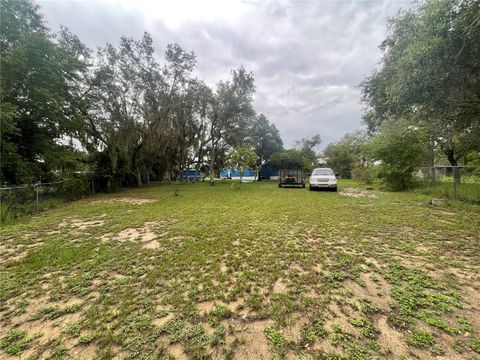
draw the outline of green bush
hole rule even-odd
[[[92,192],[91,183],[91,179],[85,175],[79,176],[70,176],[60,185],[59,190],[59,195],[63,198],[67,200],[74,200],[82,198],[91,194]]]
[[[415,128],[407,125],[401,126],[396,125],[390,128],[384,127],[381,133],[375,136],[369,145],[373,158],[380,162],[378,175],[389,190],[396,191],[401,191],[413,187],[415,183],[414,178],[414,170],[419,165],[423,151],[423,143],[420,132]]]
[[[373,184],[373,183],[377,177],[377,168],[374,166],[366,166],[362,165],[358,164],[360,165],[356,165],[352,171],[352,178],[358,180],[363,183],[369,185]]]

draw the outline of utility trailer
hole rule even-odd
[[[287,169],[282,169],[279,171],[278,186],[280,187],[289,186],[293,187],[298,186],[305,188],[305,173],[303,170]]]

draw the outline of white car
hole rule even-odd
[[[317,189],[327,189],[337,191],[337,180],[336,175],[332,169],[328,168],[315,168],[312,172],[310,179],[310,184],[309,188],[311,191]]]

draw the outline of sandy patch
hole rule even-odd
[[[357,198],[362,197],[377,198],[377,196],[368,191],[364,191],[359,189],[351,188],[345,188],[338,192],[338,194],[345,196],[347,196]]]
[[[332,332],[335,326],[339,326],[343,329],[351,333],[355,333],[357,332],[355,328],[349,321],[351,314],[348,315],[344,313],[338,304],[334,303],[330,303],[328,306],[328,313],[327,319],[325,322],[325,327],[328,331]]]
[[[164,237],[168,234],[168,230],[167,232],[158,233],[158,230],[160,227],[166,225],[162,222],[145,222],[141,228],[127,228],[123,230],[116,234],[111,233],[107,233],[101,236],[101,241],[115,240],[121,242],[137,242],[141,243],[142,247],[146,249],[157,249],[161,247],[161,243],[157,239]]]
[[[405,357],[407,357],[409,350],[406,344],[404,335],[390,326],[387,321],[387,316],[381,316],[376,323],[376,327],[379,329],[378,342],[381,348],[388,349],[392,352],[393,358],[398,359]]]
[[[391,299],[389,295],[390,291],[390,286],[382,277],[378,276],[375,277],[376,281],[373,281],[371,276],[365,274],[361,274],[360,276],[366,286],[363,287],[356,283],[350,280],[344,281],[345,288],[350,289],[354,294],[356,298],[361,299],[368,299],[374,305],[380,309],[386,311],[390,310],[390,305]]]
[[[245,309],[245,302],[244,298],[240,297],[234,301],[227,304],[231,311],[239,315],[243,318],[245,318],[247,315],[248,311],[249,310]]]
[[[301,337],[301,331],[304,326],[308,323],[307,317],[303,314],[296,314],[288,321],[287,325],[282,331],[285,336],[288,340],[300,341]]]
[[[160,318],[155,318],[153,322],[157,327],[161,327],[169,321],[174,318],[174,314],[173,313],[169,313],[165,316]]]
[[[237,328],[235,332],[239,335],[241,344],[235,349],[235,359],[258,360],[264,360],[271,359],[270,348],[269,343],[264,334],[264,329],[273,324],[273,320],[263,320],[244,324],[244,325]]]
[[[97,200],[91,201],[92,204],[99,203],[107,203],[105,204],[111,203],[118,202],[135,205],[142,205],[144,204],[156,202],[158,200],[152,199],[133,197],[122,197],[120,198],[114,198],[106,200]]]
[[[178,360],[189,359],[183,350],[183,349],[181,345],[177,343],[176,343],[168,346],[167,351],[168,349],[169,354],[173,356],[173,358]]]
[[[282,279],[278,279],[275,283],[273,287],[273,292],[274,294],[285,293],[287,290],[287,288]]]
[[[22,314],[12,318],[10,323],[0,322],[0,337],[10,330],[15,329],[25,330],[28,337],[36,337],[31,348],[22,353],[22,358],[27,358],[35,353],[39,349],[46,346],[50,340],[60,337],[65,329],[70,326],[79,322],[82,315],[81,310],[71,313],[67,313],[63,314],[57,318],[52,319],[42,318],[33,321],[32,317],[38,314],[42,310],[48,307],[57,306],[62,309],[74,305],[78,305],[82,306],[82,300],[78,299],[72,299],[66,302],[52,302],[47,296],[41,296],[30,302],[27,306],[26,311]]]
[[[201,302],[197,304],[197,306],[201,314],[206,314],[210,312],[217,304],[216,302],[212,301],[204,301],[206,302]]]
[[[71,358],[75,359],[79,359],[90,360],[98,359],[97,350],[96,346],[92,344],[90,344],[86,346],[82,345],[76,346],[69,350],[69,354]]]
[[[75,219],[67,219],[60,223],[58,227],[67,227],[76,230],[85,230],[89,228],[102,226],[105,224],[105,220],[101,219],[83,220],[73,218]]]
[[[142,246],[146,249],[156,249],[160,248],[160,244],[157,240],[153,240],[149,242],[148,242]]]

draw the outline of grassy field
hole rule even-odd
[[[448,207],[435,208],[428,205],[429,196],[416,193],[390,193],[361,188],[353,182],[342,182],[338,193],[309,191],[305,189],[279,189],[274,182],[244,184],[238,192],[227,182],[212,187],[201,183],[178,185],[179,196],[166,184],[101,196],[64,205],[52,210],[2,226],[0,249],[0,358],[106,359],[117,358],[311,359],[368,359],[372,358],[407,359],[480,359],[480,206],[456,203]]]

